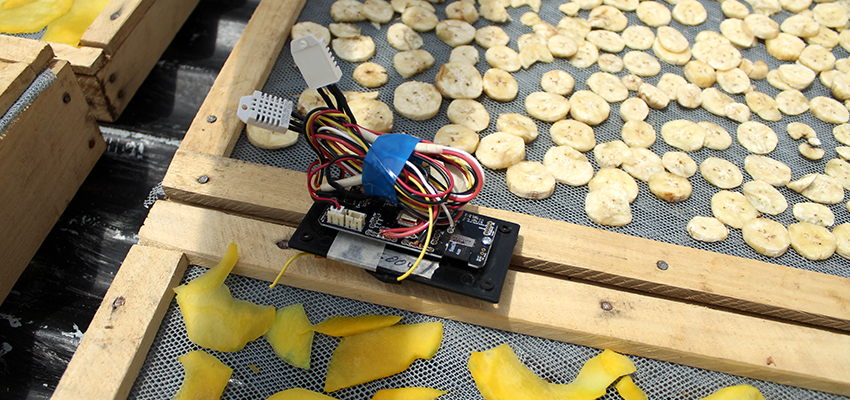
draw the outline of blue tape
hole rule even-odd
[[[362,175],[363,188],[366,194],[378,196],[396,203],[398,202],[394,186],[399,174],[421,139],[406,134],[385,134],[378,137],[368,151],[364,160]]]

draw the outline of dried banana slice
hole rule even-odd
[[[557,27],[558,33],[567,36],[572,37],[579,41],[583,40],[592,28],[589,21],[580,17],[564,17],[558,22]]]
[[[785,114],[795,116],[809,110],[809,100],[800,91],[793,89],[785,90],[776,95],[776,100],[778,109]]]
[[[768,95],[764,93],[756,91],[752,91],[745,94],[745,100],[751,111],[755,112],[761,118],[767,121],[779,121],[782,117],[777,101]]]
[[[413,50],[402,51],[395,54],[393,60],[394,69],[405,79],[409,78],[417,74],[425,71],[432,66],[434,62],[434,58],[427,50],[421,49]]]
[[[331,23],[328,27],[329,31],[334,37],[343,38],[355,38],[361,36],[361,31],[359,27],[353,24],[349,23]]]
[[[632,216],[627,194],[624,190],[617,186],[607,186],[598,190],[589,192],[585,201],[585,212],[591,220],[601,225],[610,226],[622,226],[627,224],[632,221]]]
[[[596,142],[593,130],[590,126],[580,121],[572,120],[562,120],[553,124],[550,128],[550,136],[554,143],[559,146],[569,146],[581,152],[591,151],[596,146]]]
[[[793,214],[796,219],[801,222],[806,222],[820,226],[827,227],[834,225],[835,221],[835,217],[832,211],[824,205],[810,202],[801,203],[795,204],[793,208]]]
[[[505,46],[510,42],[510,38],[501,27],[491,25],[480,28],[475,31],[474,37],[475,43],[485,49],[488,49],[494,46]]]
[[[333,20],[337,22],[350,22],[363,21],[367,18],[362,13],[363,3],[355,0],[337,0],[331,5],[330,14]]]
[[[391,4],[384,0],[366,0],[360,13],[367,19],[375,23],[387,23],[391,21],[394,15],[394,11]]]
[[[546,63],[550,63],[554,61],[554,57],[548,49],[548,48],[545,44],[535,43],[522,49],[519,53],[520,62],[524,70],[527,69],[532,65],[538,61]]]
[[[522,138],[525,143],[528,143],[536,139],[538,135],[538,128],[535,122],[530,118],[518,113],[505,113],[507,114],[502,114],[497,118],[496,127],[497,131],[509,133]]]
[[[660,61],[673,65],[684,65],[691,59],[692,53],[689,48],[682,52],[676,53],[669,51],[662,46],[657,38],[656,39],[652,46],[653,51]]]
[[[506,172],[506,184],[509,191],[519,197],[536,200],[550,197],[554,192],[556,181],[553,175],[546,166],[539,162],[533,161],[522,161],[509,167]]]
[[[817,73],[824,71],[830,70],[834,68],[836,59],[831,50],[816,44],[811,44],[806,47],[798,58],[798,62],[801,64]]]
[[[596,174],[588,183],[588,187],[590,192],[602,189],[603,187],[612,186],[622,189],[627,195],[627,201],[630,203],[636,199],[639,189],[635,180],[627,173],[617,168],[601,168]]]
[[[591,43],[586,41],[579,44],[576,53],[567,60],[576,68],[587,68],[597,62],[599,56],[597,47]]]
[[[753,179],[763,181],[774,186],[785,186],[791,181],[791,170],[786,164],[768,157],[759,155],[750,155],[745,158],[744,168]]]
[[[625,65],[623,61],[619,56],[612,54],[605,53],[599,56],[597,63],[600,69],[605,72],[612,73],[617,73],[623,70]]]
[[[780,31],[802,38],[813,36],[817,34],[820,25],[810,16],[804,13],[800,13],[786,18],[780,25]]]
[[[704,61],[717,71],[724,71],[736,68],[740,65],[742,58],[740,51],[732,45],[726,44],[721,44],[708,50]]]
[[[691,219],[686,226],[686,230],[693,239],[705,242],[716,242],[725,240],[728,237],[729,231],[725,224],[717,219],[712,217],[696,216]]]
[[[836,140],[842,144],[850,146],[850,124],[845,123],[837,126],[833,128],[833,135]]]
[[[838,180],[845,189],[850,190],[850,163],[836,158],[837,159],[832,159],[825,165],[825,174]]]
[[[827,228],[809,223],[805,222],[799,222],[789,225],[788,230],[791,241],[791,245],[795,251],[805,258],[813,261],[824,260],[832,256],[837,247],[837,242],[836,238]]]
[[[478,64],[479,58],[479,54],[478,50],[474,47],[470,45],[464,45],[453,48],[449,58],[449,62],[465,62],[474,65]]]
[[[740,123],[746,122],[750,120],[751,113],[749,108],[745,105],[740,103],[734,103],[727,105],[724,111],[727,117],[731,119]]]
[[[819,25],[831,28],[846,28],[848,21],[848,16],[846,8],[842,4],[834,3],[822,3],[816,5],[812,10],[814,19]]]
[[[495,170],[507,168],[520,162],[525,158],[525,143],[520,137],[504,132],[495,132],[481,139],[475,153],[475,155],[481,164],[488,168]]]
[[[684,25],[693,26],[699,25],[706,21],[707,17],[707,12],[703,5],[699,1],[693,0],[683,0],[674,6],[671,15],[676,21]]]
[[[762,123],[755,121],[748,121],[739,125],[737,132],[737,138],[740,144],[749,151],[756,154],[767,154],[773,151],[778,143],[778,137],[773,129]]]
[[[446,19],[452,19],[463,20],[470,24],[474,24],[479,18],[479,14],[474,4],[464,1],[455,1],[447,5],[445,9]]]
[[[406,8],[410,6],[417,6],[422,7],[431,11],[435,11],[435,8],[428,2],[424,0],[391,0],[390,2],[392,7],[394,11],[400,14],[403,13]]]
[[[374,55],[375,51],[375,45],[373,39],[368,36],[361,36],[354,38],[339,38],[333,39],[331,43],[334,53],[341,59],[351,62],[359,62],[366,61]]]
[[[763,14],[769,16],[771,16],[783,10],[778,0],[753,0],[749,1],[753,8],[754,13]]]
[[[798,13],[809,8],[812,4],[812,0],[780,0],[781,7],[793,13]]]
[[[664,73],[659,80],[657,84],[657,88],[664,92],[672,100],[677,100],[677,96],[678,88],[688,83],[683,77],[672,73]]]
[[[817,136],[813,128],[800,122],[791,122],[786,126],[786,130],[790,137],[795,140],[798,140],[802,138],[807,138],[811,136]]]
[[[625,44],[628,47],[635,50],[647,50],[651,48],[655,40],[655,35],[653,31],[645,26],[631,25],[624,30],[621,34]],[[642,4],[653,3],[650,1],[640,3]]]
[[[621,10],[614,7],[606,5],[601,5],[592,9],[588,17],[588,21],[593,28],[604,29],[616,32],[622,32],[628,25],[628,20]]]
[[[717,82],[721,89],[731,94],[740,94],[750,89],[751,85],[749,78],[740,68],[734,68],[729,70],[716,72],[716,76]]]
[[[393,127],[394,119],[392,111],[389,106],[379,100],[369,99],[364,99],[347,102],[358,124],[368,129],[378,132],[391,132]]]
[[[788,205],[787,201],[783,195],[775,187],[764,181],[756,180],[744,183],[742,191],[750,203],[760,212],[771,215],[777,215],[783,212],[787,209]]]
[[[844,198],[844,190],[840,182],[836,179],[830,176],[821,174],[808,174],[795,181],[789,182],[787,186],[810,200],[823,204],[836,204],[842,202]]]
[[[727,18],[734,18],[743,19],[748,16],[750,12],[748,8],[743,4],[735,0],[731,0],[727,1],[723,1],[721,4],[721,10]]]
[[[653,27],[668,26],[672,18],[670,10],[663,4],[653,1],[644,1],[639,3],[636,9],[636,14],[639,20],[648,26]]]
[[[760,80],[765,79],[769,70],[768,65],[762,60],[758,60],[755,62],[743,57],[741,63],[738,68],[740,68],[747,74],[750,79],[756,80]]]
[[[434,30],[439,21],[437,15],[431,10],[418,6],[410,6],[405,9],[401,15],[402,22],[416,31],[421,32],[426,32]]]
[[[686,178],[662,170],[650,176],[648,180],[648,185],[651,192],[661,199],[671,203],[680,202],[688,199],[692,192],[692,186]]]
[[[617,8],[622,11],[635,11],[639,4],[639,0],[603,0],[603,4],[609,5]]]
[[[484,106],[480,103],[474,100],[468,99],[456,99],[451,102],[448,107],[446,113],[450,122],[468,127],[474,131],[479,132],[487,128],[490,122],[490,115]]]
[[[556,57],[563,58],[568,58],[574,56],[578,51],[578,44],[574,38],[565,35],[557,34],[547,39],[547,46],[551,54]]]
[[[666,152],[662,157],[662,164],[670,173],[688,178],[694,175],[698,168],[696,163],[688,154],[681,152],[675,151],[673,152]]]
[[[726,107],[729,105],[734,103],[734,99],[723,93],[714,87],[710,87],[703,90],[702,95],[703,100],[701,106],[712,114],[724,117],[726,116]]]
[[[542,0],[511,0],[510,6],[513,8],[518,8],[524,5],[528,6],[535,12],[539,12],[542,4]]]
[[[782,32],[772,39],[765,40],[765,45],[768,53],[778,60],[783,61],[796,61],[806,46],[805,42],[798,37],[787,33]]]
[[[850,147],[846,146],[839,146],[834,149],[840,158],[841,159],[845,161],[850,160]]]
[[[503,4],[498,1],[486,1],[479,6],[479,16],[491,22],[500,23],[510,21],[511,18]]]
[[[638,89],[638,97],[646,102],[649,107],[656,109],[661,109],[666,107],[669,103],[670,99],[665,93],[653,85],[646,83],[642,83]]]
[[[741,229],[747,221],[754,219],[758,216],[758,212],[755,208],[746,198],[743,194],[738,193],[725,190],[721,190],[712,197],[711,202],[711,208],[713,216],[731,228]]]
[[[748,48],[753,46],[756,42],[756,38],[748,26],[743,20],[735,18],[730,18],[721,22],[719,27],[722,34],[734,45],[743,48]]]
[[[643,84],[643,79],[635,74],[626,74],[621,79],[624,85],[631,91],[637,92],[639,89],[641,84]]]
[[[724,159],[716,157],[708,157],[700,164],[699,169],[702,176],[705,180],[721,189],[731,189],[740,186],[743,180],[743,176],[739,168],[732,163]]]
[[[376,88],[385,84],[388,80],[388,74],[385,68],[379,64],[372,62],[365,62],[357,67],[353,72],[353,78],[361,85],[368,88]]]
[[[594,30],[587,35],[586,40],[594,44],[600,50],[611,53],[620,53],[625,47],[625,41],[618,33],[605,30]]]
[[[661,135],[665,142],[669,145],[687,152],[699,150],[704,145],[706,133],[705,129],[701,126],[691,121],[681,119],[667,122],[661,127]]]
[[[801,90],[806,89],[813,81],[816,77],[816,73],[804,65],[796,64],[784,64],[777,68],[780,79],[794,89]]]
[[[590,91],[585,90],[581,90],[576,92],[570,97],[568,109],[571,117],[576,120],[583,122],[589,125],[598,125],[607,119],[610,113],[610,105],[604,98]]]
[[[313,34],[317,38],[324,41],[325,46],[331,42],[331,35],[328,29],[321,25],[311,21],[303,21],[292,26],[291,31],[291,35],[293,40],[297,38],[303,37],[309,34]]]
[[[485,59],[490,66],[495,68],[499,68],[509,72],[516,72],[521,68],[521,64],[519,54],[514,50],[506,46],[494,46],[486,50],[485,55]]]
[[[284,133],[275,132],[252,125],[246,125],[246,135],[250,143],[258,148],[274,150],[288,147],[296,143],[299,135],[296,131],[288,130]]]
[[[631,120],[624,123],[621,132],[622,139],[629,147],[638,148],[647,148],[656,142],[656,130],[648,123],[641,120]]]
[[[527,26],[531,27],[538,23],[543,22],[538,13],[534,12],[525,12],[520,18],[520,23]],[[576,16],[579,8],[578,4],[574,4],[576,11]]]
[[[644,121],[648,115],[649,108],[643,100],[639,98],[629,98],[620,105],[620,115],[624,122],[633,121]],[[647,146],[638,146],[641,147],[649,147]]]
[[[825,150],[820,148],[812,147],[808,142],[804,142],[799,145],[798,149],[801,155],[811,160],[818,160],[822,159],[825,154]]]
[[[692,60],[684,65],[683,71],[685,78],[690,82],[702,88],[707,88],[712,86],[716,81],[716,72],[713,67],[702,61],[696,60]]]
[[[827,48],[831,50],[832,49],[839,45],[839,34],[835,31],[822,25],[821,24],[818,34],[814,36],[809,37],[805,39],[807,43],[820,45]]]
[[[396,111],[401,115],[412,120],[426,120],[435,116],[440,108],[442,97],[440,93],[435,86],[428,83],[413,81],[408,81],[398,86],[395,90],[393,104]]]
[[[846,259],[850,259],[850,223],[845,223],[835,227],[832,232],[836,239],[837,248],[835,252]]]
[[[402,51],[420,49],[424,43],[424,41],[420,35],[414,30],[408,26],[402,23],[396,23],[387,28],[387,40],[390,45],[396,49]]]
[[[619,140],[602,143],[597,144],[593,150],[594,159],[600,168],[615,168],[625,163],[633,163],[632,153],[630,148],[623,142]]]
[[[442,65],[435,77],[435,83],[437,88],[444,97],[455,99],[474,99],[480,96],[483,91],[483,80],[478,70],[474,66],[467,63],[457,62],[449,62]]]
[[[571,1],[561,4],[557,9],[568,16],[574,17],[578,16],[579,12],[581,9],[581,5],[576,2]]]
[[[726,129],[714,123],[706,121],[698,122],[698,125],[702,126],[706,131],[704,146],[713,150],[726,150],[732,145],[732,138]]]
[[[841,73],[837,73],[832,76],[832,82],[830,86],[833,97],[839,100],[846,100],[850,99],[850,74]]]
[[[510,101],[516,98],[519,89],[518,84],[514,77],[506,71],[498,68],[491,68],[485,72],[482,83],[483,91],[485,95],[494,100],[501,101]]]
[[[632,73],[642,77],[646,77],[655,76],[659,74],[661,70],[660,64],[656,58],[643,51],[628,51],[623,57],[625,68]]]
[[[620,102],[628,98],[629,91],[618,77],[612,74],[604,72],[598,72],[591,75],[585,82],[589,89],[610,103]]]
[[[564,96],[572,92],[575,82],[574,78],[568,73],[562,70],[552,70],[543,74],[541,81],[541,86],[545,92],[556,94]]]
[[[526,33],[517,38],[517,48],[520,53],[527,47],[532,44],[536,44],[547,45],[549,40],[544,36],[533,33]]]
[[[550,170],[556,181],[572,186],[581,186],[587,184],[593,176],[594,171],[592,165],[584,154],[569,146],[563,145],[550,148],[546,153],[543,160],[543,164]]]
[[[526,111],[528,115],[539,120],[549,122],[555,122],[564,119],[571,109],[571,102],[562,96],[546,92],[533,92],[526,97],[525,102]]]
[[[435,28],[437,38],[452,47],[456,47],[461,45],[465,45],[473,41],[477,35],[476,29],[466,21],[449,19],[438,22]]]
[[[448,146],[465,151],[470,154],[475,152],[479,143],[479,137],[477,133],[465,126],[454,124],[448,124],[450,125],[445,125],[438,130],[434,137],[433,143]]]
[[[841,103],[831,98],[822,96],[817,96],[809,102],[811,113],[817,118],[827,123],[838,124],[847,123],[850,118],[850,111]]]
[[[652,175],[658,172],[664,171],[661,159],[653,152],[645,148],[631,148],[632,158],[631,162],[624,162],[622,165],[623,170],[633,177],[642,181],[649,182]],[[650,189],[652,189],[652,185],[650,183]]]
[[[778,257],[785,253],[791,244],[791,238],[787,230],[781,223],[765,218],[755,218],[745,222],[742,228],[742,234],[744,241],[758,253],[773,258]]]

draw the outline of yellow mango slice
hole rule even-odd
[[[234,299],[224,281],[238,260],[237,246],[231,243],[220,263],[199,277],[186,284],[178,286],[174,290],[177,294],[176,299],[183,315],[188,337],[192,342],[202,347],[224,352],[231,352],[240,350],[250,341],[254,340],[266,333],[275,320],[275,308],[271,306],[260,306],[247,301]]]
[[[354,317],[338,316],[333,316],[326,319],[313,327],[314,331],[330,336],[339,337],[348,336],[388,326],[394,325],[400,321],[402,317],[390,315],[386,316],[376,315],[362,315]]]
[[[192,351],[178,358],[185,370],[185,377],[180,387],[175,395],[174,400],[183,400],[220,399],[232,373],[232,369],[225,365],[215,357],[203,351]]]
[[[740,385],[723,388],[704,398],[701,400],[765,400],[765,399],[758,389],[750,385],[743,384],[745,385]]]
[[[370,400],[434,400],[448,392],[435,389],[422,387],[409,387],[407,388],[386,389],[378,390]]]
[[[312,329],[312,325],[307,317],[302,304],[298,303],[281,309],[277,311],[274,323],[265,335],[275,352],[282,359],[293,366],[304,369],[310,369],[310,358],[314,333]]]
[[[621,376],[634,372],[636,367],[627,357],[612,351],[606,350],[587,361],[574,381],[568,384],[554,384],[540,378],[524,365],[509,346],[505,344],[483,352],[473,352],[468,363],[468,367],[483,397],[488,400],[527,400],[562,399],[578,400],[595,399],[605,394],[608,386]]]
[[[334,398],[326,395],[301,388],[294,388],[282,391],[271,396],[266,400],[337,400]]]
[[[80,39],[83,34],[102,11],[106,7],[110,0],[74,0],[74,4],[67,13],[49,24],[41,40],[52,42],[62,43],[74,46],[79,46]]]
[[[22,1],[14,1],[10,3],[6,0],[0,10],[0,32],[12,34],[19,33],[28,33],[39,32],[47,25],[69,11],[74,1],[72,0],[35,0],[30,2]]]
[[[620,395],[625,400],[648,400],[648,398],[644,391],[642,390],[636,385],[631,377],[627,375],[622,378],[616,385],[615,387]]]
[[[418,324],[404,325],[395,325],[344,337],[333,353],[329,362],[324,391],[329,392],[390,376],[405,370],[418,358],[431,359],[439,349],[442,339],[442,325],[439,321]]]

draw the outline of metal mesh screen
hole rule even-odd
[[[5,131],[20,113],[24,111],[37,97],[40,93],[52,84],[56,80],[56,75],[51,69],[46,68],[38,75],[28,87],[0,118],[0,138]]]
[[[408,370],[393,376],[334,392],[333,397],[341,399],[369,399],[378,389],[414,386],[424,386],[449,391],[441,399],[482,399],[466,365],[472,351],[482,351],[506,343],[512,347],[521,361],[539,376],[554,383],[567,383],[574,379],[584,362],[600,351],[595,349],[448,320],[281,285],[270,291],[267,282],[231,275],[225,281],[234,297],[279,308],[302,302],[310,322],[317,323],[330,316],[370,314],[403,316],[402,324],[438,321],[443,323],[443,341],[440,349],[431,360],[416,360]],[[301,370],[280,360],[264,337],[248,344],[245,349],[232,353],[209,352],[234,370],[223,399],[264,399],[279,391],[294,387],[299,387],[321,392],[329,359],[339,339],[316,333],[313,344],[311,370]],[[847,399],[845,397],[729,375],[640,357],[629,357],[636,365],[635,382],[653,399],[700,399],[722,387],[746,383],[758,387],[767,399]],[[183,379],[183,368],[176,358],[198,348],[187,339],[181,313],[173,300],[160,327],[146,360],[129,396],[130,399],[160,399],[173,397]],[[191,265],[183,279],[184,283],[202,274],[206,269]],[[612,388],[603,399],[619,399],[619,395]],[[251,364],[259,369],[259,373],[252,372]]]
[[[690,199],[672,205],[651,194],[646,183],[639,180],[640,194],[632,205],[633,221],[624,227],[605,227],[592,222],[583,211],[588,188],[558,184],[553,196],[544,200],[528,200],[515,196],[507,190],[504,171],[486,170],[486,189],[472,202],[478,205],[574,223],[645,238],[850,278],[850,263],[836,254],[826,261],[810,262],[791,249],[775,260],[758,254],[743,241],[740,230],[732,229],[727,240],[715,244],[695,241],[686,232],[685,225],[694,216],[711,216],[710,199],[719,190],[697,174],[689,179],[694,189]],[[765,123],[777,132],[780,144],[769,156],[791,166],[794,180],[808,173],[823,173],[827,161],[836,156],[833,150],[838,144],[832,134],[832,125],[820,121],[807,112],[797,117],[784,116],[780,122],[761,121],[754,113],[753,119]],[[491,114],[490,127],[480,133],[482,137],[495,131],[495,120],[500,114],[512,112],[525,113],[524,98],[532,92],[541,91],[540,80],[544,72],[560,68],[574,76],[577,90],[588,89],[584,83],[591,74],[600,71],[597,64],[585,69],[574,68],[567,60],[556,58],[552,64],[537,63],[513,74],[519,84],[519,94],[514,101],[503,103],[492,100],[483,95],[478,99]],[[232,158],[305,172],[314,155],[302,139],[295,147],[272,151],[258,149],[251,145],[243,132],[232,154]],[[288,43],[280,55],[262,91],[295,100],[306,86],[292,60]],[[386,41],[386,27],[394,22],[377,28],[366,22],[356,23],[365,35],[372,36],[377,48],[376,55],[369,60],[385,66],[389,73],[389,83],[379,88],[379,100],[392,106],[393,89],[405,80],[393,70],[392,61],[396,51]],[[738,123],[709,113],[701,108],[685,109],[672,100],[666,109],[651,111],[647,120],[658,132],[665,122],[676,119],[714,122],[725,128],[734,138]],[[803,122],[817,131],[827,155],[822,161],[811,161],[799,155],[796,143],[786,134],[785,125],[793,121]],[[443,101],[440,114],[428,121],[413,121],[395,114],[394,131],[406,133],[430,140],[440,127],[450,123],[445,114],[449,101]],[[448,61],[451,49],[432,32],[420,33],[426,43],[423,47],[435,57],[434,67],[410,79],[432,83],[440,65]],[[745,157],[750,153],[735,140],[729,149],[721,152],[705,148],[688,154],[698,163],[712,156],[727,159],[739,167],[747,180],[751,179],[743,169]],[[707,1],[708,21],[696,27],[683,26],[674,20],[671,24],[692,41],[701,30],[718,30],[723,17],[719,2]],[[619,103],[611,104],[611,117],[593,129],[598,143],[621,139],[622,121],[619,117]],[[332,22],[329,11],[332,0],[310,0],[305,6],[297,21],[313,21],[326,26]],[[526,146],[527,160],[541,161],[547,150],[554,145],[549,135],[550,123],[537,121],[540,137]],[[511,38],[510,47],[516,49],[516,38],[533,30],[519,23],[520,16],[531,9],[524,7],[509,10],[514,22],[500,25]],[[791,210],[794,204],[810,200],[783,186],[780,191],[788,201],[788,210],[772,218],[786,226],[796,222]],[[369,91],[350,78],[357,64],[338,60],[344,76],[339,85],[343,90]],[[766,53],[764,43],[742,51],[743,56],[752,60],[764,60],[773,69],[782,64]],[[554,25],[564,16],[557,9],[561,1],[544,1],[539,16]],[[831,96],[830,91],[817,80],[803,92],[810,100],[816,96]],[[850,221],[844,202],[830,207],[836,217],[836,225]],[[682,68],[661,62],[662,74],[644,80],[655,85],[664,72],[683,75]],[[675,149],[665,143],[660,137],[650,149],[660,156]],[[757,90],[774,96],[780,92],[763,80],[753,82]],[[489,68],[483,57],[485,51],[476,45],[482,57],[477,66],[482,74]],[[833,51],[838,59],[849,54],[839,46]],[[780,22],[792,14],[783,11],[772,18]],[[626,12],[631,24],[641,24],[633,12]],[[437,17],[444,19],[444,5],[437,4]],[[473,25],[477,28],[489,25],[489,21],[480,19]],[[731,95],[738,103],[745,103],[743,95]],[[600,169],[588,154],[595,170]],[[580,16],[587,18],[588,11],[581,11]],[[621,76],[629,73],[625,70],[615,75]]]

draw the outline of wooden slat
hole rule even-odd
[[[3,115],[17,100],[26,90],[36,77],[35,73],[28,64],[20,62],[9,62],[4,60],[0,60],[0,115]]]
[[[244,124],[239,120],[236,114],[238,103],[241,96],[249,95],[262,86],[289,34],[291,28],[306,0],[263,0],[258,6],[218,76],[207,97],[192,123],[181,145],[182,149],[220,156],[229,155]]]
[[[50,43],[56,58],[66,60],[70,62],[75,73],[89,76],[93,76],[102,68],[106,61],[106,56],[103,49],[90,47],[76,47],[65,44],[57,43]]]
[[[473,207],[469,210],[521,224],[520,241],[514,252],[513,263],[519,266],[677,298],[696,301],[786,319],[850,331],[850,279],[843,278],[644,239],[573,224],[493,209]],[[163,188],[170,198],[292,224],[298,224],[313,202],[304,189],[306,182],[306,174],[278,168],[179,150],[176,154],[163,182]],[[667,270],[657,269],[657,262],[663,260],[669,265]],[[210,179],[204,185],[197,181],[202,174]],[[551,238],[558,238],[559,246],[553,246]]]
[[[58,75],[53,84],[40,93],[25,111],[6,129],[0,142],[0,232],[0,253],[2,260],[0,267],[0,302],[4,299],[14,284],[105,148],[105,144],[95,120],[91,115],[69,64],[65,61],[57,61],[50,68]]]
[[[49,62],[53,58],[53,54],[50,48],[46,43],[5,35],[0,35],[0,60],[15,62],[21,62],[30,65],[34,71],[40,72],[47,67]]]
[[[123,43],[143,18],[155,0],[112,0],[96,18],[82,36],[80,42],[84,46],[103,49],[109,55],[115,54],[117,50]],[[158,3],[169,3],[176,4],[179,0],[157,0]]]
[[[480,325],[599,348],[608,348],[625,353],[834,393],[850,395],[850,360],[844,351],[850,347],[850,336],[843,334],[748,316],[527,272],[510,271],[500,304],[496,305],[449,293],[414,283],[395,285],[381,283],[359,269],[324,259],[302,257],[292,265],[282,279],[283,284]],[[269,281],[296,251],[279,249],[277,243],[290,237],[294,230],[289,227],[168,201],[160,201],[154,205],[140,233],[140,244],[184,252],[191,262],[209,267],[217,263],[229,242],[235,242],[240,248],[240,258],[234,273]],[[605,301],[613,308],[607,311],[600,306]]]
[[[65,399],[125,399],[142,365],[173,295],[173,290],[184,274],[188,261],[180,252],[133,245],[121,266],[51,398],[58,400]]]

